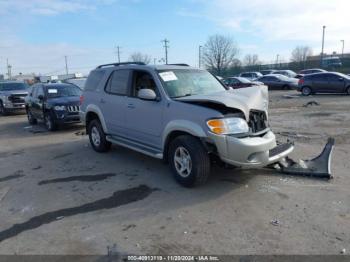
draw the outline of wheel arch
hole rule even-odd
[[[206,134],[201,126],[192,122],[185,120],[177,120],[169,123],[166,127],[163,135],[163,139],[162,143],[163,147],[163,157],[164,161],[167,161],[167,158],[169,146],[170,142],[172,141],[179,136],[184,135],[188,135],[199,138],[202,142],[202,139],[206,137]]]
[[[85,122],[86,129],[88,128],[89,124],[92,120],[97,119],[99,120],[105,133],[108,133],[108,130],[106,125],[105,120],[101,111],[99,108],[93,105],[90,105],[89,107],[88,105],[85,115],[84,123]]]

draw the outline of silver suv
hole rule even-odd
[[[140,63],[123,63],[102,65],[93,70],[88,77],[81,101],[81,120],[85,122],[88,135],[93,149],[98,152],[105,152],[109,150],[112,143],[126,147],[145,154],[168,162],[176,180],[184,186],[191,187],[204,183],[209,176],[211,164],[218,161],[238,167],[253,168],[262,167],[277,162],[291,152],[294,147],[290,144],[276,145],[275,136],[269,127],[267,119],[268,93],[266,86],[249,87],[244,89],[230,90],[207,71],[190,67],[185,65],[171,65],[151,66]]]
[[[0,81],[0,115],[6,115],[8,112],[19,111],[19,110],[24,111],[25,109],[25,98],[27,97],[28,93],[29,86],[26,83],[17,81]]]

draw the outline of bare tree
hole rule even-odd
[[[303,63],[307,60],[307,57],[312,55],[313,52],[311,48],[307,46],[297,46],[292,52],[291,56],[291,60],[292,62]]]
[[[256,66],[261,64],[261,61],[260,63],[259,58],[257,54],[247,54],[244,58],[243,62],[245,66]]]
[[[209,37],[204,47],[203,59],[205,64],[208,69],[212,70],[215,74],[220,75],[226,70],[231,67],[236,57],[239,52],[239,50],[236,44],[232,38],[220,35],[217,34]]]
[[[133,62],[142,62],[146,64],[149,64],[151,61],[151,57],[149,55],[143,54],[140,52],[135,52],[131,54],[129,60]]]

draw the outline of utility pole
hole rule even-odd
[[[120,49],[121,47],[120,46],[116,46],[117,52],[116,50],[117,54],[118,63],[120,63]]]
[[[160,42],[164,42],[165,56],[165,63],[168,64],[168,52],[169,44],[168,46],[169,41],[169,39],[168,41],[166,38]]]
[[[68,75],[68,69],[67,56],[65,56],[65,63],[66,75]]]
[[[345,40],[341,40],[342,44],[342,60],[344,56],[344,50]]]
[[[323,26],[323,30],[322,41],[322,46],[321,57],[320,64],[322,68],[322,63],[324,55],[324,45],[325,31],[326,26]]]
[[[12,79],[12,75],[11,70],[12,66],[9,64],[8,59],[7,57],[6,61],[7,65],[7,71],[8,79],[11,80]]]
[[[198,61],[199,59],[198,63],[200,69],[201,67],[201,59],[202,61],[201,56],[202,47],[203,46],[199,45],[199,53],[198,56],[199,54]]]
[[[276,59],[276,66],[278,66],[279,60],[279,54],[277,54]]]

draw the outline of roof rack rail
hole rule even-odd
[[[188,66],[189,68],[190,65],[183,63],[178,63],[174,64],[168,64],[166,65],[180,66]]]
[[[112,66],[128,65],[146,65],[145,63],[141,62],[123,62],[119,63],[113,63],[100,65],[96,68],[100,68]]]

